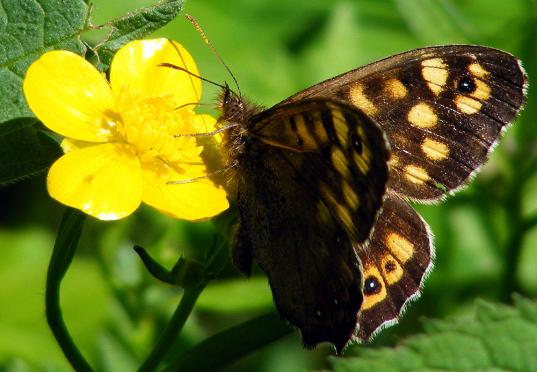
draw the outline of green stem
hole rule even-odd
[[[75,371],[92,371],[92,369],[76,346],[67,329],[62,314],[60,304],[60,288],[61,282],[67,270],[71,263],[77,248],[83,226],[85,215],[73,209],[67,209],[64,215],[56,240],[47,273],[46,290],[46,315],[47,321],[52,332],[64,354]]]
[[[139,372],[153,371],[166,356],[169,350],[176,340],[177,336],[183,327],[191,312],[197,299],[207,284],[203,284],[193,289],[185,289],[183,296],[176,310],[162,335],[153,349],[142,365],[139,369]]]

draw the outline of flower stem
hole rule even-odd
[[[92,371],[92,369],[76,346],[69,333],[64,322],[60,306],[60,288],[61,282],[67,270],[71,263],[77,248],[85,218],[83,214],[73,209],[67,209],[64,215],[56,240],[47,273],[46,290],[46,316],[48,324],[64,354],[75,371]]]
[[[183,327],[191,312],[197,299],[205,287],[206,283],[191,289],[186,289],[176,310],[166,328],[152,351],[139,369],[139,372],[153,371],[167,354],[172,345],[175,343],[177,336]]]

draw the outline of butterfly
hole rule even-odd
[[[500,135],[515,118],[525,101],[527,78],[518,60],[506,52],[482,46],[450,45],[418,49],[395,55],[324,81],[292,96],[266,110],[254,106],[226,86],[222,93],[220,122],[225,123],[223,146],[236,200],[240,220],[232,248],[232,260],[240,271],[249,275],[254,260],[267,275],[276,307],[283,318],[300,331],[305,346],[312,347],[321,342],[330,342],[339,353],[352,340],[366,341],[382,328],[396,322],[409,302],[419,296],[423,283],[433,264],[434,252],[431,232],[425,222],[408,202],[436,202],[465,185],[484,163]]]

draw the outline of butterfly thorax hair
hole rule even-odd
[[[226,85],[222,91],[218,100],[221,114],[217,122],[228,128],[224,132],[223,146],[225,150],[224,153],[226,156],[225,162],[226,166],[230,171],[230,175],[227,180],[229,191],[234,191],[236,186],[236,180],[233,176],[238,173],[233,170],[240,169],[243,158],[247,152],[246,150],[251,132],[250,132],[252,123],[251,118],[264,109],[262,107],[252,104],[244,99],[241,95],[234,92]]]

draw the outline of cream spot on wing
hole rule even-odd
[[[397,167],[400,163],[400,159],[397,155],[391,154],[390,158],[388,162],[388,165],[391,167],[389,168]]]
[[[319,191],[327,205],[335,212],[345,227],[351,231],[354,229],[354,225],[352,219],[351,213],[346,206],[340,203],[335,199],[334,194],[331,188],[323,182],[319,182]]]
[[[483,81],[478,79],[475,79],[474,83],[476,84],[476,88],[474,92],[470,95],[473,97],[480,100],[485,100],[489,98],[490,96],[491,90],[490,86]]]
[[[359,198],[358,196],[352,187],[345,181],[343,181],[342,186],[342,190],[344,198],[347,204],[351,209],[356,210],[357,210],[360,204],[359,203]]]
[[[346,122],[344,114],[341,110],[332,107],[331,111],[333,124],[335,132],[340,144],[344,146],[348,146],[348,136],[349,128]]]
[[[304,118],[300,115],[295,115],[294,114],[293,119],[295,122],[295,129],[290,125],[292,124],[281,126],[279,127],[283,127],[285,131],[285,136],[288,138],[292,138],[296,137],[297,143],[297,148],[299,143],[299,139],[303,141],[304,139],[304,132],[303,134],[304,126]],[[273,133],[275,134],[269,137],[277,137],[279,133]],[[291,122],[291,118],[289,118],[289,123]]]
[[[353,159],[355,164],[358,168],[361,173],[366,175],[370,168],[370,157],[366,157],[362,152],[362,156],[356,152],[354,152],[353,155]]]
[[[386,81],[385,86],[384,88],[388,95],[395,99],[400,99],[404,98],[407,94],[408,93],[406,88],[400,80],[393,78]]]
[[[411,182],[417,184],[424,184],[430,178],[427,172],[424,168],[417,166],[413,165],[409,165],[407,166],[406,166],[404,171],[405,173],[405,177]]]
[[[391,285],[399,281],[402,277],[404,272],[403,269],[397,260],[390,254],[387,254],[382,257],[381,264],[383,275],[388,285]]]
[[[327,133],[321,120],[319,120],[315,122],[314,132],[317,139],[318,143],[325,144],[323,143],[328,143],[329,141],[328,133]],[[304,125],[303,130],[307,131],[307,129]]]
[[[473,98],[461,95],[457,95],[455,98],[455,102],[457,109],[461,112],[465,114],[471,115],[476,113],[480,111],[482,104],[481,102]]]
[[[448,74],[447,66],[441,58],[435,58],[422,61],[422,74],[423,78],[427,81],[428,86],[435,95],[439,95],[443,90],[448,78]]]
[[[433,58],[429,59],[426,59],[421,62],[422,67],[432,67],[441,69],[445,69],[447,66],[442,59],[443,58]]]
[[[302,144],[301,146],[304,150],[308,150],[315,149],[319,146],[310,132],[315,128],[306,128],[303,116],[301,115],[294,116],[296,131],[296,136],[300,139]],[[324,141],[321,137],[322,144],[328,140],[326,134]],[[297,143],[297,148],[299,147]]]
[[[388,234],[385,241],[386,245],[390,250],[393,255],[400,261],[404,263],[410,259],[414,254],[414,244],[401,235],[392,231],[390,234]]]
[[[364,92],[364,88],[362,84],[356,84],[352,86],[349,92],[349,97],[351,102],[365,113],[368,115],[372,116],[376,114],[378,110],[374,104],[367,96]]]
[[[444,143],[426,137],[421,146],[421,148],[424,153],[429,159],[437,161],[439,160],[443,160],[447,158],[449,154],[449,150],[448,146]]]
[[[349,165],[347,159],[344,154],[342,150],[338,147],[334,147],[331,153],[331,158],[332,164],[336,169],[339,174],[346,178],[350,175]]]
[[[425,103],[418,103],[412,107],[408,113],[407,118],[410,123],[415,126],[421,128],[429,128],[434,127],[437,123],[438,118],[431,107]]]
[[[490,73],[486,69],[482,67],[479,63],[475,62],[468,66],[468,69],[473,76],[480,78],[482,78],[488,75]]]
[[[336,212],[338,216],[341,221],[345,226],[345,227],[351,231],[354,230],[354,226],[351,215],[348,209],[344,206],[340,204],[336,207]]]

